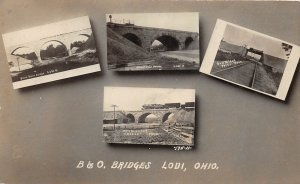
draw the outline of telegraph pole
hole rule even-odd
[[[113,104],[111,107],[113,107],[114,111],[114,117],[113,115],[114,123],[114,131],[115,129],[115,123],[116,117],[115,112],[115,108],[119,106]]]

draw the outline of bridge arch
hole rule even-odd
[[[22,47],[18,47],[14,49],[11,53],[11,55],[18,56],[19,56],[26,59],[31,60],[36,60],[37,58],[37,56],[33,48],[25,46],[20,46]],[[18,52],[16,51],[22,52],[20,53],[18,54],[14,52]],[[23,54],[22,51],[22,49],[23,50]]]
[[[165,113],[162,117],[162,123],[168,120],[170,116],[174,115],[174,113],[170,112]]]
[[[70,49],[67,48],[70,48],[70,45],[67,45],[62,42],[58,40],[50,40],[42,44],[41,49],[40,47],[40,52],[41,60],[44,60],[44,55],[45,54],[42,52],[47,50],[47,48],[43,49],[43,47],[47,44],[51,42],[56,42],[63,46],[64,51],[61,53],[57,53],[60,54],[68,56],[70,55],[69,52]]]
[[[142,42],[140,38],[135,34],[131,33],[125,33],[127,34],[123,34],[123,37],[129,40],[135,44],[141,47],[142,47]]]
[[[20,47],[18,47],[14,49],[11,53],[11,55],[14,55],[14,52],[18,50],[18,49],[27,48],[29,47],[22,46]]]
[[[156,36],[151,43],[151,44],[156,40],[157,40],[163,44],[167,50],[168,51],[172,51],[179,50],[180,42],[177,38],[169,35],[158,35],[160,36]]]
[[[70,45],[71,54],[72,53],[76,52],[76,50],[82,47],[88,40],[91,36],[92,35],[86,34],[79,34],[75,36],[70,41],[69,43]],[[77,48],[74,52],[73,48]]]
[[[135,118],[133,114],[130,113],[126,115],[127,119],[128,119],[127,123],[134,123],[135,122]]]
[[[78,34],[80,35],[88,37],[88,38],[92,36],[88,34]]]
[[[187,49],[194,40],[193,38],[189,36],[189,38],[188,36],[185,40],[185,49]]]
[[[146,123],[146,117],[152,113],[146,113],[142,114],[140,117],[139,115],[138,122],[139,123]]]
[[[153,115],[155,118],[155,119],[159,119],[159,117],[155,114],[148,112],[146,113],[145,113],[139,116],[138,121],[138,123],[146,123],[146,118],[149,116]]]

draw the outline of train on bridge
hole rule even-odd
[[[145,104],[142,106],[142,110],[153,109],[180,109],[178,108],[184,109],[188,109],[195,108],[195,102],[187,102],[183,104],[179,103],[173,103],[157,104]]]

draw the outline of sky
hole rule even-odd
[[[153,104],[176,103],[195,102],[195,89],[180,89],[158,88],[138,88],[116,87],[104,87],[104,111],[113,111],[112,105],[117,105],[116,110],[122,110],[129,111],[140,110],[144,104]]]
[[[148,13],[126,14],[107,14],[106,17],[106,21],[109,22],[109,15],[112,15],[112,19],[117,23],[122,23],[124,19],[127,23],[130,19],[130,23],[134,23],[135,25],[148,27],[163,28],[177,30],[195,32],[199,33],[199,17],[198,13],[187,13],[183,12],[185,13]]]
[[[40,26],[27,29],[9,33],[3,34],[3,38],[5,47],[8,48],[12,46],[18,45],[34,41],[48,37],[54,36],[58,35],[75,31],[83,30],[84,29],[91,28],[90,24],[89,17],[85,16],[84,17],[74,18],[76,19],[71,19],[54,23],[52,23]]]
[[[248,47],[252,47],[256,49],[261,50],[270,55],[284,59],[287,59],[285,51],[282,49],[281,42],[277,40],[257,34],[247,30],[242,29],[229,25],[227,25],[224,34],[224,41],[237,45],[242,46],[246,44]]]

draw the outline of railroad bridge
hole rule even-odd
[[[148,51],[150,51],[151,46],[154,41],[157,40],[161,42],[169,51],[180,50],[186,49],[192,42],[198,38],[199,34],[195,32],[192,32],[175,30],[159,28],[145,27],[141,26],[137,26],[133,24],[120,24],[111,22],[107,22],[107,27],[111,29],[118,34],[124,37],[141,47]]]
[[[146,121],[146,117],[151,114],[156,116],[159,122],[165,122],[171,114],[175,114],[181,109],[145,109],[141,111],[126,111],[125,113],[129,123],[131,122],[131,123],[135,122],[136,123],[145,123]]]
[[[263,51],[252,48],[245,48],[242,53],[242,56],[247,58],[248,57],[253,58],[262,63],[263,61],[264,52]]]
[[[8,49],[8,53],[9,51],[10,55],[14,55],[14,54],[18,49],[25,48],[32,50],[33,53],[34,51],[39,61],[42,62],[41,53],[41,51],[44,45],[50,42],[56,42],[64,46],[67,52],[68,52],[68,56],[71,56],[73,54],[71,49],[71,44],[77,41],[78,36],[85,36],[89,38],[91,36],[92,32],[91,28],[86,28],[88,29],[85,29],[68,33],[60,34],[49,37],[44,38],[31,42],[18,45],[12,46],[9,48]],[[11,59],[13,58],[12,56]]]
[[[117,119],[119,119],[119,123],[146,123],[146,120],[147,116],[151,115],[151,114],[156,116],[158,121],[162,123],[166,121],[169,117],[172,114],[176,115],[181,109],[142,109],[144,110],[136,111],[118,111],[114,112],[112,111],[108,111],[104,112],[104,120],[113,120],[115,115],[116,120]]]

